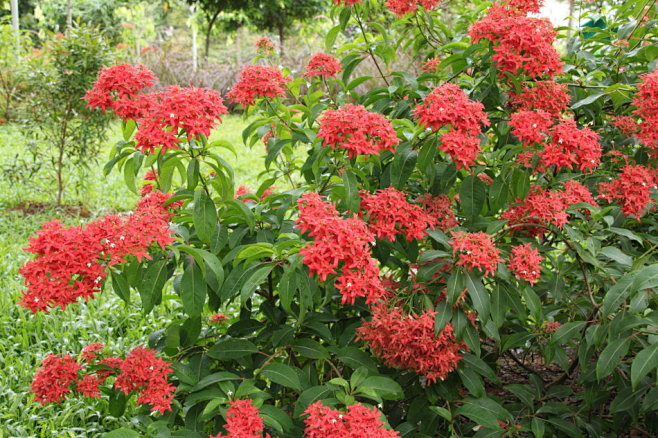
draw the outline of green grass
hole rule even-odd
[[[126,305],[116,297],[109,287],[90,302],[71,305],[66,311],[56,310],[49,314],[32,315],[29,311],[15,304],[21,295],[23,283],[18,270],[30,257],[23,249],[42,222],[57,218],[69,224],[79,223],[85,219],[65,214],[53,207],[31,215],[9,208],[21,201],[53,201],[47,174],[25,183],[9,185],[6,178],[0,179],[0,288],[0,429],[0,437],[93,437],[121,426],[130,427],[129,419],[137,412],[137,408],[130,408],[122,418],[114,418],[107,415],[107,401],[73,398],[60,405],[43,406],[33,401],[29,391],[32,378],[41,360],[49,353],[78,353],[84,345],[94,342],[103,342],[114,354],[124,354],[137,345],[146,345],[149,334],[167,324],[167,316],[177,312],[165,303],[152,314],[143,316],[136,296],[132,304]],[[102,167],[111,147],[120,136],[118,126],[113,126],[106,150],[98,162],[91,165],[89,183],[78,191],[67,192],[65,200],[69,203],[82,202],[95,218],[110,212],[132,209],[137,198],[125,188],[122,176],[116,170],[107,177],[102,176]],[[212,139],[225,139],[233,144],[237,152],[237,158],[223,148],[220,153],[235,169],[237,183],[257,188],[264,150],[260,144],[249,150],[242,144],[241,132],[247,122],[239,117],[231,115],[213,134]],[[21,155],[29,147],[18,128],[3,124],[0,128],[0,165],[4,167],[14,161],[16,154]]]

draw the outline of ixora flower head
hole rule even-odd
[[[317,401],[307,407],[303,414],[308,416],[303,420],[306,426],[304,433],[305,438],[395,438],[400,436],[398,432],[386,428],[381,419],[382,415],[376,407],[368,407],[360,403],[349,405],[345,413],[328,407]]]
[[[601,158],[601,147],[599,143],[599,135],[588,128],[578,128],[574,119],[564,119],[552,128],[550,130],[552,141],[544,147],[544,151],[540,153],[540,165],[543,169],[554,165],[556,169],[567,168],[572,169],[575,165],[580,170],[584,172],[591,171],[599,166]]]
[[[52,221],[44,224],[42,230],[37,232],[37,236],[30,239],[30,244],[25,250],[36,255],[35,259],[28,261],[20,270],[27,287],[19,303],[34,313],[41,311],[49,312],[49,308],[57,306],[64,309],[81,297],[87,300],[100,291],[107,274],[107,267],[124,261],[125,257],[130,255],[140,259],[148,256],[148,250],[154,242],[162,248],[173,241],[168,223],[172,214],[165,204],[170,196],[156,191],[140,200],[134,213],[126,218],[112,215],[91,222],[84,227],[65,227],[58,221]]]
[[[44,405],[48,403],[60,403],[71,393],[93,398],[100,398],[100,387],[111,377],[115,377],[113,389],[122,391],[127,394],[133,391],[139,392],[138,404],[150,404],[153,410],[163,413],[170,408],[175,388],[166,382],[172,371],[169,363],[155,357],[155,351],[142,347],[137,347],[129,353],[125,359],[117,357],[102,357],[103,344],[91,344],[83,350],[77,358],[70,355],[47,355],[33,379],[31,390],[35,395],[35,400]],[[102,369],[96,368],[96,364],[104,365]]]
[[[419,6],[421,6],[428,10],[431,10],[439,4],[441,0],[387,0],[386,4],[389,9],[398,16],[403,16],[409,13],[416,11]]]
[[[271,98],[284,97],[286,93],[285,84],[290,80],[284,77],[280,70],[274,67],[255,65],[249,65],[242,70],[236,83],[227,95],[229,99],[241,105],[245,108],[254,104],[256,99],[264,97]]]
[[[599,198],[610,201],[618,201],[621,205],[623,213],[627,216],[634,217],[639,220],[642,216],[652,208],[653,202],[651,198],[651,191],[656,189],[658,182],[658,177],[655,170],[641,165],[626,165],[622,169],[618,177],[609,182],[599,183]]]
[[[395,151],[394,147],[400,142],[390,121],[381,114],[367,111],[364,106],[348,104],[336,110],[326,110],[319,119],[320,127],[317,137],[323,139],[323,146],[347,150],[350,158],[360,155],[378,154],[383,150]]]
[[[259,38],[256,41],[255,46],[259,52],[262,52],[266,54],[269,54],[275,51],[275,47],[271,40],[267,37],[264,36]]]
[[[437,87],[415,108],[414,113],[420,124],[435,131],[447,126],[451,126],[453,130],[473,136],[480,134],[482,125],[486,126],[490,123],[484,111],[482,103],[470,100],[457,84],[447,83]]]
[[[389,307],[387,303],[380,303],[372,308],[372,318],[368,321],[364,320],[361,327],[357,329],[357,337],[366,342],[371,350],[377,355],[383,359],[388,366],[411,370],[424,376],[429,383],[435,383],[438,379],[443,380],[452,371],[456,368],[461,358],[460,350],[466,349],[465,345],[456,341],[451,323],[447,324],[439,334],[435,333],[435,319],[436,313],[432,311],[426,311],[420,314],[408,314],[398,307]]]
[[[226,435],[220,434],[210,438],[263,438],[263,433],[264,425],[258,409],[255,407],[250,399],[240,399],[229,402],[230,407],[227,412],[226,417],[226,423],[225,428],[228,433]],[[265,438],[269,438],[270,434],[265,434]]]
[[[511,99],[511,105],[519,111],[544,111],[557,118],[568,108],[571,97],[568,93],[567,86],[556,82],[552,80],[546,80],[544,81],[533,81],[531,88],[528,83],[523,86],[522,91],[518,94],[512,94]]]
[[[639,124],[639,133],[636,134],[638,139],[649,148],[658,149],[658,71],[653,72],[641,76],[642,82],[638,87],[638,91],[633,103],[637,108],[634,112],[635,115],[640,116],[642,120]]]
[[[322,282],[330,275],[337,274],[340,265],[341,272],[336,279],[336,287],[341,294],[343,304],[353,304],[358,297],[366,297],[366,303],[375,303],[385,292],[379,276],[379,268],[376,261],[372,258],[370,245],[376,239],[364,222],[357,217],[341,218],[332,204],[324,200],[316,193],[307,193],[298,200],[299,210],[299,217],[296,222],[299,229],[308,233],[315,240],[300,251],[304,257],[303,261],[311,273],[317,274]]]
[[[450,242],[453,247],[453,255],[458,255],[457,265],[464,266],[467,270],[479,269],[483,271],[486,276],[493,276],[498,266],[501,261],[499,249],[495,246],[491,236],[483,232],[470,233],[461,231],[451,233],[452,239]]]
[[[538,281],[541,275],[541,263],[543,259],[539,252],[528,243],[513,247],[508,265],[512,273],[519,279],[524,279],[533,285]]]
[[[315,76],[330,77],[335,77],[338,73],[342,71],[342,67],[339,61],[331,55],[321,52],[317,52],[310,60],[305,69],[305,77],[311,78]]]

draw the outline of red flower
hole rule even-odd
[[[58,356],[50,353],[41,363],[41,367],[37,372],[32,383],[31,390],[35,395],[35,399],[43,405],[54,402],[61,402],[71,390],[71,386],[77,383],[79,379],[78,374],[82,367],[71,355]]]
[[[314,76],[335,77],[338,73],[342,71],[342,67],[339,61],[333,56],[321,52],[317,52],[310,60],[305,69],[305,76],[310,78]]]
[[[143,347],[136,347],[119,366],[120,370],[115,382],[115,387],[127,394],[133,391],[140,392],[137,402],[139,404],[150,404],[153,410],[163,413],[167,410],[171,410],[171,404],[175,387],[167,383],[168,376],[172,371],[169,363],[161,359],[156,358],[154,351]]]
[[[141,187],[140,192],[140,196],[144,196],[152,192],[155,186],[157,186],[158,172],[157,170],[148,170],[144,176],[144,180],[145,184]]]
[[[658,148],[658,71],[653,72],[641,76],[642,82],[638,87],[638,92],[632,104],[638,108],[633,113],[642,118],[639,127],[638,139],[648,147],[654,149]]]
[[[375,407],[369,408],[359,403],[348,406],[345,413],[326,407],[318,401],[307,407],[304,414],[309,416],[304,421],[306,425],[304,435],[308,438],[395,438],[400,436],[398,432],[385,428],[381,418],[382,414]]]
[[[546,146],[543,152],[539,154],[541,158],[540,165],[545,168],[555,165],[557,170],[566,167],[570,169],[575,165],[582,171],[592,170],[600,165],[601,153],[601,147],[599,143],[599,136],[595,132],[588,128],[578,128],[574,119],[565,119],[552,128],[550,131],[552,142]]]
[[[434,197],[430,194],[425,194],[420,197],[417,200],[424,208],[426,212],[430,217],[432,221],[432,228],[438,228],[445,232],[449,229],[458,226],[458,222],[455,216],[454,210],[452,209],[450,200],[446,195],[441,195]]]
[[[421,207],[408,203],[404,192],[399,191],[392,187],[376,191],[374,195],[361,191],[361,215],[366,214],[368,218],[367,222],[370,230],[380,239],[394,241],[396,235],[403,234],[408,242],[426,236],[426,229],[431,227],[433,220]]]
[[[229,318],[229,316],[221,313],[219,313],[210,316],[210,322],[213,323],[217,324],[221,323],[225,321]]]
[[[362,3],[362,0],[333,0],[333,3],[337,5],[353,6],[353,5],[358,3]]]
[[[627,116],[615,116],[611,124],[621,130],[622,133],[628,136],[633,136],[637,134],[639,128],[638,123],[633,117]]]
[[[443,134],[440,141],[439,149],[448,154],[456,165],[458,169],[464,168],[469,169],[475,162],[481,151],[480,140],[478,137],[473,137],[460,131],[453,131]]]
[[[259,38],[258,38],[255,44],[255,46],[259,52],[271,53],[275,51],[275,47],[271,40],[264,36]]]
[[[432,9],[442,0],[387,0],[387,7],[394,13],[398,16],[403,16],[410,12],[414,12],[418,7],[419,2],[425,9]]]
[[[516,76],[522,73],[534,79],[545,75],[551,77],[562,71],[562,63],[559,55],[552,44],[556,34],[548,20],[528,17],[522,12],[503,4],[497,3],[491,7],[487,16],[472,25],[469,34],[475,44],[483,39],[491,41],[494,47],[493,61],[502,73],[506,72]],[[513,1],[517,5],[522,2]]]
[[[261,438],[264,427],[262,419],[257,408],[252,403],[251,399],[239,399],[241,400],[229,401],[230,407],[227,412],[226,419],[227,423],[225,428],[228,433],[227,435],[219,434],[212,438]],[[265,434],[266,438],[269,438],[269,434]]]
[[[533,286],[541,276],[541,263],[543,258],[536,249],[535,249],[528,243],[513,247],[510,258],[508,262],[509,269],[517,278],[526,280]]]
[[[491,236],[483,232],[471,233],[459,231],[457,232],[451,232],[452,238],[450,243],[453,247],[453,255],[459,255],[458,265],[466,267],[469,271],[477,268],[483,271],[485,276],[493,276],[499,264],[502,260],[500,257],[500,252],[493,243]]]
[[[525,146],[531,146],[535,143],[542,143],[545,139],[549,129],[553,124],[551,114],[541,110],[535,111],[522,111],[512,114],[509,124],[513,127],[512,134],[519,138]]]
[[[100,398],[100,386],[105,380],[105,378],[89,374],[85,374],[82,379],[78,383],[76,389],[77,392],[84,396],[92,398]]]
[[[586,203],[593,206],[598,206],[590,191],[587,187],[574,180],[570,180],[563,183],[564,191],[558,192],[557,196],[561,199],[566,209],[567,208],[577,203]]]
[[[367,111],[363,106],[348,104],[336,110],[326,110],[319,119],[320,127],[317,137],[322,138],[324,147],[328,147],[346,149],[350,158],[365,154],[377,154],[382,150],[395,151],[394,147],[400,142],[392,125],[383,115]]]
[[[93,361],[98,357],[96,352],[103,350],[105,344],[99,343],[93,343],[83,348],[82,352],[80,353],[79,357],[89,363]]]
[[[372,310],[373,317],[369,322],[364,320],[361,327],[357,329],[357,337],[366,342],[374,353],[383,359],[387,366],[411,370],[424,376],[429,383],[435,383],[437,379],[443,380],[447,374],[456,368],[461,358],[459,350],[466,348],[463,344],[456,341],[453,332],[452,326],[449,322],[439,334],[435,333],[434,324],[436,313],[432,311],[426,311],[419,315],[411,314],[406,314],[398,307],[389,308],[387,304],[376,305]]]
[[[437,70],[439,66],[441,61],[439,57],[435,55],[435,57],[429,59],[425,61],[422,65],[421,70],[424,72],[429,73],[433,73]]]
[[[84,98],[87,102],[87,106],[93,108],[110,109],[124,119],[134,119],[140,117],[146,108],[142,93],[152,88],[157,79],[153,73],[142,65],[133,66],[128,64],[121,64],[102,69],[92,89],[87,92]]]
[[[249,65],[244,68],[240,74],[238,81],[228,93],[227,97],[245,108],[254,104],[256,99],[262,97],[267,97],[271,98],[284,97],[286,93],[284,86],[289,79],[283,77],[281,71],[273,67],[254,65]]]
[[[561,227],[568,222],[568,215],[562,197],[555,192],[545,190],[540,187],[533,187],[528,195],[524,200],[516,199],[514,204],[502,213],[502,219],[509,221],[508,225],[513,226],[524,224],[540,224],[545,226],[552,224]],[[546,231],[541,228],[529,226],[522,228],[523,232],[532,235],[543,235]]]
[[[651,209],[653,202],[651,198],[651,190],[656,188],[658,181],[655,170],[639,165],[635,166],[627,165],[622,168],[618,178],[606,183],[599,184],[600,198],[610,201],[616,200],[621,203],[623,213],[627,216],[634,217],[639,220],[645,213]]]
[[[546,81],[536,81],[533,88],[529,88],[528,85],[524,85],[523,90],[519,95],[512,95],[512,105],[516,107],[520,111],[544,111],[558,118],[562,112],[566,110],[571,99],[567,91],[567,86],[551,80]]]
[[[471,136],[476,136],[481,133],[481,125],[488,126],[489,122],[480,102],[469,100],[465,93],[455,84],[447,83],[437,87],[429,94],[425,98],[422,103],[417,106],[414,111],[415,116],[423,126],[428,127],[433,131],[437,131],[446,126],[451,126],[453,130],[460,131]]]
[[[543,6],[544,0],[503,0],[503,4],[509,8],[525,14],[532,13],[539,13],[542,6]]]
[[[366,297],[366,303],[373,303],[386,293],[379,277],[379,269],[376,262],[371,256],[370,243],[375,240],[374,236],[368,229],[366,224],[358,218],[352,217],[345,219],[340,217],[333,204],[326,202],[316,193],[308,192],[298,200],[299,210],[299,217],[296,222],[299,229],[308,233],[315,240],[300,251],[304,258],[304,264],[308,266],[311,273],[316,273],[323,282],[330,275],[337,274],[338,267],[342,264],[341,273],[336,280],[336,286],[343,297],[341,302],[353,304],[358,297]]]

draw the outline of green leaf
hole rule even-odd
[[[395,188],[399,190],[403,188],[412,172],[415,166],[418,154],[415,150],[411,149],[411,145],[407,144],[403,146],[398,147],[395,153],[395,157],[391,166],[391,172],[390,176],[391,180],[391,185]]]
[[[185,270],[182,276],[180,286],[180,294],[184,310],[190,317],[198,316],[202,313],[207,293],[207,285],[202,272],[197,263],[190,263]]]
[[[471,220],[475,219],[482,211],[486,198],[486,185],[475,175],[468,175],[463,181],[460,190],[460,202],[467,218]]]
[[[455,411],[455,415],[462,415],[468,418],[475,423],[490,429],[500,430],[501,428],[498,422],[498,417],[497,410],[493,409],[489,403],[485,403],[485,401],[492,401],[487,399],[474,399],[471,398],[464,400],[464,404]]]
[[[436,414],[442,417],[448,421],[452,421],[452,415],[449,410],[446,409],[442,407],[434,406],[430,406],[429,409]]]
[[[139,438],[141,435],[135,431],[124,428],[120,428],[114,430],[110,432],[105,433],[101,436],[104,438]]]
[[[631,367],[631,381],[633,390],[635,390],[639,381],[643,379],[646,375],[657,368],[658,368],[658,343],[649,346],[642,350],[633,360]]]
[[[330,53],[332,50],[337,37],[340,33],[341,29],[341,25],[336,25],[328,32],[327,33],[325,39],[325,48],[326,52]]]
[[[247,276],[246,276],[240,293],[241,301],[244,305],[251,296],[256,289],[265,281],[275,265],[273,263],[269,263],[261,266],[253,271]]]
[[[194,195],[194,199],[193,222],[197,235],[202,242],[210,244],[213,233],[217,224],[217,213],[214,202],[207,195],[204,190],[197,190]]]
[[[474,307],[478,314],[479,319],[484,323],[489,318],[490,312],[490,299],[489,294],[482,283],[481,278],[477,278],[472,272],[466,272],[466,285]]]
[[[228,231],[227,227],[222,226],[218,221],[214,227],[211,235],[210,242],[210,249],[212,253],[216,254],[221,251],[228,241]]]
[[[115,293],[124,301],[128,304],[130,303],[131,291],[127,279],[123,273],[115,272],[111,272],[112,282],[112,287]]]
[[[555,345],[561,345],[565,343],[575,337],[579,335],[580,330],[585,326],[586,322],[584,321],[576,321],[572,322],[568,322],[564,324],[553,334],[552,341]]]
[[[452,312],[446,300],[443,300],[437,304],[435,311],[436,312],[435,321],[435,333],[439,333],[443,330],[446,325],[452,318]]]
[[[162,295],[162,290],[169,276],[166,261],[161,260],[151,263],[148,267],[141,282],[138,284],[138,291],[140,295],[144,312],[148,313],[153,309],[154,305],[160,303]]]
[[[307,389],[302,392],[295,404],[294,414],[296,418],[301,415],[306,410],[307,406],[314,403],[319,400],[324,400],[328,398],[334,394],[335,390],[332,386],[322,385],[320,386],[315,386]]]
[[[301,356],[312,359],[325,359],[329,358],[329,354],[326,348],[316,341],[309,339],[299,339],[295,340],[292,347],[295,352]]]
[[[574,110],[579,108],[590,104],[594,102],[600,98],[606,95],[606,93],[604,92],[600,92],[591,95],[585,98],[578,101],[571,106],[571,109]]]
[[[356,178],[353,172],[348,169],[343,172],[342,177],[345,191],[343,200],[347,209],[355,213],[359,211],[360,205],[360,201],[359,190]]]
[[[295,390],[301,393],[302,387],[301,382],[295,368],[281,363],[271,363],[261,370],[261,375],[278,384]]]
[[[603,316],[607,316],[617,309],[622,302],[626,299],[633,289],[635,272],[632,272],[625,275],[607,291],[604,297],[601,312]]]
[[[630,343],[629,338],[621,338],[610,342],[600,355],[596,367],[596,371],[597,379],[600,380],[612,373],[627,353],[629,349]]]
[[[230,338],[218,342],[209,349],[207,353],[209,357],[219,360],[225,361],[240,358],[255,353],[259,351],[256,345],[250,341],[247,340]]]
[[[372,388],[381,398],[389,400],[396,400],[404,397],[404,392],[401,386],[394,380],[388,377],[382,376],[371,376],[362,381],[358,386],[358,389],[368,388]]]

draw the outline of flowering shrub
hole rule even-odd
[[[222,153],[231,145],[207,139],[212,128],[220,134],[225,102],[214,92],[192,88],[159,88],[145,68],[122,65],[105,70],[88,96],[88,103],[123,116],[123,135],[106,169],[121,168],[130,189],[143,195],[133,216],[103,218],[78,228],[47,223],[27,248],[37,256],[23,267],[27,290],[21,303],[35,312],[68,307],[82,297],[90,299],[108,285],[126,302],[136,289],[146,313],[165,300],[176,301],[165,328],[149,336],[151,350],[138,347],[123,358],[104,358],[95,347],[79,356],[50,356],[36,374],[33,390],[39,402],[59,402],[71,394],[108,397],[112,409],[121,394],[139,393],[136,402],[163,414],[140,418],[141,424],[192,436],[243,437],[618,436],[632,429],[649,436],[658,434],[656,312],[658,271],[654,216],[656,195],[656,51],[650,43],[656,12],[654,2],[632,2],[607,8],[610,25],[574,35],[562,58],[553,43],[558,31],[534,15],[542,1],[475,2],[479,7],[467,10],[433,1],[394,1],[334,0],[337,23],[327,36],[326,51],[342,57],[319,53],[299,75],[261,63],[247,67],[226,97],[256,117],[243,133],[245,143],[266,149],[267,178],[256,191],[236,184]],[[388,70],[395,56],[391,43],[415,54],[419,65],[433,59],[420,75]],[[367,60],[380,75],[352,78],[359,64]],[[356,33],[361,35],[335,49],[336,38]],[[112,375],[112,387],[98,391]],[[630,40],[628,47],[614,43],[621,38]],[[451,26],[443,22],[452,7]]]

